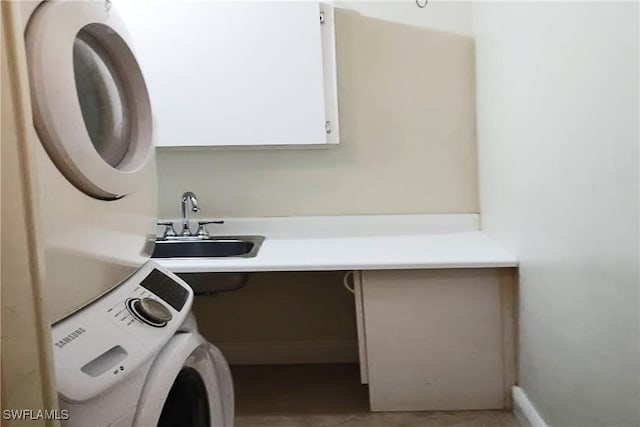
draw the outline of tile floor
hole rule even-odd
[[[412,412],[371,413],[368,409],[367,387],[360,384],[358,364],[328,364],[326,365],[280,365],[258,366],[232,366],[236,392],[236,427],[441,427],[520,427],[512,413],[501,411]]]

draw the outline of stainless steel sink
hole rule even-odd
[[[246,285],[249,279],[249,273],[235,272],[218,272],[214,273],[178,273],[178,276],[182,278],[193,290],[195,295],[207,295],[216,294],[220,292],[236,291]]]
[[[261,245],[264,240],[264,236],[220,236],[203,238],[197,237],[177,237],[166,239],[157,239],[154,251],[152,255],[153,258],[204,258],[237,257],[250,258],[256,256]]]

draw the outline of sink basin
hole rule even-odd
[[[263,236],[226,236],[224,237],[196,238],[183,238],[179,237],[171,239],[157,239],[152,258],[182,258],[241,257],[248,258],[256,256],[261,245],[264,240]]]
[[[235,291],[245,286],[249,279],[249,273],[233,272],[217,272],[215,273],[178,273],[178,276],[184,280],[193,290],[195,295],[210,295],[222,292]]]

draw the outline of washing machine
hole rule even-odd
[[[99,297],[127,278],[148,260],[153,249],[157,217],[157,183],[151,107],[143,75],[137,63],[126,28],[109,0],[103,1],[15,1],[6,8],[11,17],[15,62],[20,82],[21,102],[31,198],[37,220],[35,224],[38,253],[42,263],[43,300],[51,323],[58,321]]]
[[[177,276],[150,260],[122,284],[72,315],[53,325],[54,359],[61,409],[68,411],[69,419],[62,423],[64,427],[110,426],[127,427],[231,427],[233,423],[233,387],[229,368],[220,351],[198,334],[196,322],[191,312],[193,290]]]

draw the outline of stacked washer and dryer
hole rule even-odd
[[[221,353],[199,335],[192,312],[193,291],[183,280],[151,261],[157,218],[155,157],[152,134],[152,112],[146,87],[124,26],[109,0],[103,1],[16,1],[9,7],[20,89],[30,95],[21,100],[32,184],[30,189],[36,216],[37,245],[43,273],[43,298],[52,325],[55,374],[61,408],[69,410],[70,417],[63,426],[233,426],[233,389],[229,368]]]

